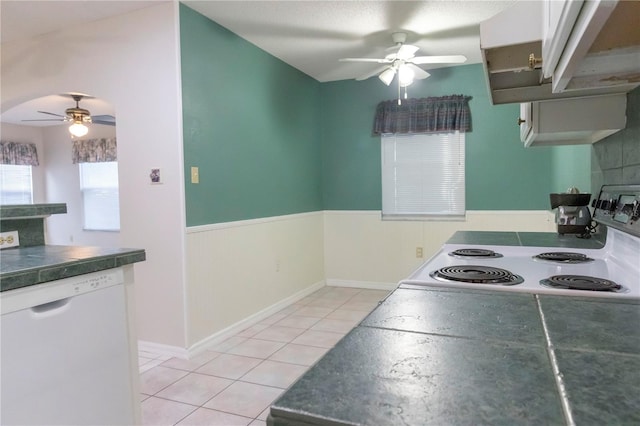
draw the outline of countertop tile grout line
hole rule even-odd
[[[553,343],[552,343],[544,313],[542,309],[538,295],[534,295],[543,330],[544,335],[546,342],[546,349],[552,368],[564,415],[568,426],[576,426],[568,397],[566,387],[560,371]]]

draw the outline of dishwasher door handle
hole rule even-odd
[[[30,308],[30,310],[35,317],[47,317],[59,314],[66,311],[71,301],[72,297],[66,297],[68,298],[61,299],[54,301],[46,303]]]

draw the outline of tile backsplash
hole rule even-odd
[[[597,192],[603,184],[640,184],[640,87],[627,94],[627,124],[626,128],[594,144],[591,153],[591,187],[593,192]]]

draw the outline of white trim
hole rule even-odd
[[[223,329],[196,343],[187,349],[188,356],[192,357],[202,352],[211,346],[220,343],[236,334],[257,323],[265,319],[325,286],[325,281],[320,281],[250,316]]]
[[[156,343],[152,342],[138,340],[138,350],[147,352],[161,356],[177,357],[183,359],[188,359],[189,355],[187,349],[175,346]]]
[[[465,215],[538,215],[544,215],[553,214],[553,212],[548,210],[467,210]],[[381,217],[383,216],[381,210],[325,210],[324,213],[334,215],[375,215]]]
[[[374,215],[380,217],[381,217],[381,210],[327,210],[323,211],[325,214],[336,215]]]
[[[471,210],[467,210],[466,213],[468,215],[545,215],[552,214],[552,212],[548,210],[479,210],[475,211]]]
[[[381,210],[321,210],[317,211],[269,217],[218,223],[186,227],[186,234],[195,233],[246,226],[251,226],[259,224],[295,219],[319,215],[365,215],[376,216],[382,219],[382,214]],[[552,215],[553,211],[543,210],[466,210],[466,216],[489,215]]]
[[[188,278],[187,245],[187,238],[185,232],[179,241],[180,247],[181,265],[182,291],[183,345],[187,344],[190,331],[188,290],[189,284]],[[173,2],[173,10],[174,34],[176,46],[175,53],[176,81],[177,101],[179,110],[183,111],[182,73],[181,52],[180,48],[181,44],[180,17],[180,7],[179,2]],[[177,114],[178,129],[179,129],[177,137],[179,145],[177,150],[178,170],[181,176],[185,176],[184,147],[184,123],[182,114]],[[178,198],[181,206],[179,214],[180,220],[182,224],[186,224],[187,220],[186,213],[186,188],[184,184],[178,185]],[[181,347],[180,351],[185,351]]]
[[[174,346],[160,344],[144,341],[138,341],[138,349],[155,354],[159,356],[166,356],[177,357],[183,359],[189,359],[197,355],[205,350],[209,347],[220,343],[251,326],[265,319],[325,286],[325,281],[320,281],[256,313],[217,332],[187,348],[181,348]]]
[[[349,280],[333,279],[326,279],[326,286],[339,287],[343,287],[356,288],[378,290],[389,290],[387,291],[395,290],[398,285],[397,283],[387,283],[381,282],[361,281]]]
[[[265,319],[325,286],[325,281],[320,281],[258,312],[217,332],[187,348],[179,348],[174,346],[164,345],[140,341],[139,344],[139,349],[160,355],[168,355],[178,357],[184,359],[188,359],[202,352],[212,346],[218,344],[251,326]]]
[[[324,211],[312,211],[314,212],[297,213],[293,214],[269,217],[227,222],[218,223],[196,226],[187,227],[186,232],[191,233],[205,232],[215,230],[234,228],[244,226],[251,226],[259,224],[281,221],[296,219],[301,218],[318,215],[322,215]]]

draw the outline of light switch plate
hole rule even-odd
[[[19,240],[18,231],[9,231],[0,233],[0,249],[10,248],[19,246]]]

